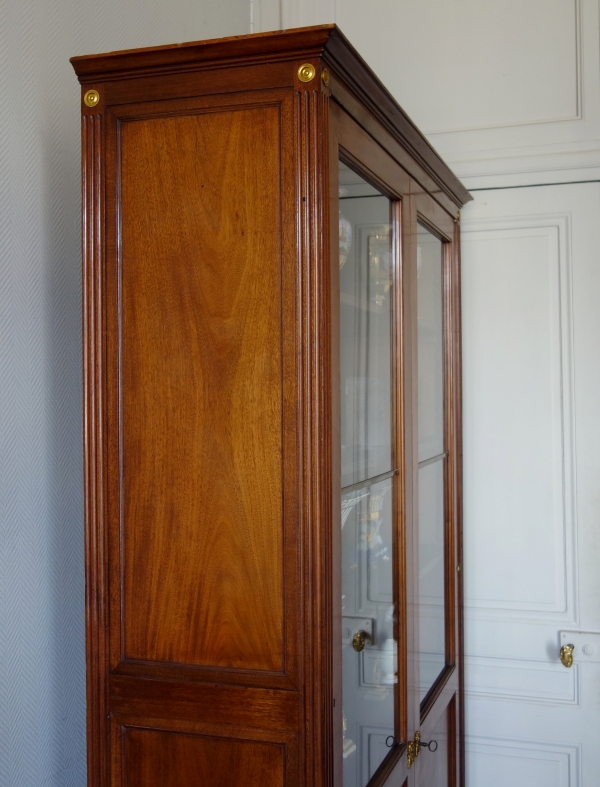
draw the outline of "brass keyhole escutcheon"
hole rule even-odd
[[[421,733],[417,730],[413,741],[409,741],[407,745],[407,768],[410,769],[412,765],[418,756],[420,752],[421,746]]]
[[[567,644],[562,646],[560,650],[560,659],[563,665],[568,668],[572,667],[573,663],[573,653],[575,646],[572,644]]]
[[[409,770],[412,766],[416,758],[415,751],[415,745],[413,741],[410,741],[407,745],[407,767]]]
[[[352,642],[352,646],[354,650],[358,653],[362,652],[365,646],[368,636],[364,631],[360,630],[355,633]]]
[[[305,82],[309,82],[313,80],[315,76],[316,72],[315,67],[311,64],[303,64],[298,71],[298,77],[300,81]]]
[[[90,107],[94,107],[99,103],[100,97],[99,93],[95,90],[92,89],[87,91],[84,96],[84,102],[86,106]]]

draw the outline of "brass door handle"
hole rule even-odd
[[[354,635],[352,642],[352,646],[354,650],[359,654],[364,648],[368,638],[369,638],[368,634],[362,630],[358,630]]]
[[[568,668],[572,667],[573,663],[573,652],[575,648],[574,644],[567,644],[562,646],[560,650],[560,659],[563,665]]]

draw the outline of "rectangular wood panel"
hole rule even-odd
[[[280,119],[277,105],[129,120],[120,125],[121,189],[121,490],[122,632],[125,658],[228,668],[279,671],[284,669],[282,457],[281,198]]]
[[[417,765],[417,781],[418,787],[455,787],[455,735],[453,717],[455,711],[454,702],[451,702],[449,709],[445,710],[434,731],[423,741],[431,747],[422,747],[418,756]]]
[[[159,731],[144,729],[126,728],[124,778],[122,783],[131,787],[281,787],[284,783],[285,764],[284,760],[285,748],[282,744],[212,737],[180,732]]]

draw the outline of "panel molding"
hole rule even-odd
[[[276,780],[271,785],[296,785],[298,768],[298,738],[296,733],[235,725],[217,725],[200,722],[142,716],[111,714],[111,738],[113,778],[116,784],[124,784],[128,782],[127,764],[143,765],[142,757],[127,757],[132,735],[139,737],[168,736],[174,744],[178,738],[189,750],[194,741],[206,749],[211,744],[222,752],[229,743],[233,754],[252,760],[252,752],[263,754],[258,760],[264,775],[270,770]],[[217,758],[214,764],[217,771],[217,783],[221,784],[224,773],[228,772],[231,763],[224,764],[222,756]],[[196,783],[198,773],[190,771],[182,774],[178,770],[179,778],[185,778],[187,783]],[[212,766],[208,761],[210,752],[204,751],[205,770],[212,773]],[[256,783],[257,775],[252,769],[248,775],[248,783]],[[156,746],[151,752],[157,755],[164,752],[164,746]],[[273,774],[272,767],[280,764]],[[159,759],[153,765],[160,765]]]
[[[383,746],[387,748],[385,741],[390,735],[390,727],[367,725],[360,725],[360,762],[358,770],[361,775],[362,783],[365,784],[371,779],[382,759],[377,757],[375,749]],[[371,760],[378,764],[375,768],[371,766]]]
[[[298,533],[293,509],[295,476],[293,466],[298,460],[296,448],[298,440],[293,404],[298,401],[299,393],[296,387],[298,358],[289,352],[282,358],[281,379],[286,392],[280,428],[283,442],[284,469],[282,474],[283,490],[280,501],[276,491],[276,501],[282,506],[281,539],[281,563],[278,569],[283,601],[283,614],[280,622],[283,653],[280,664],[241,664],[221,665],[186,659],[144,658],[145,654],[127,654],[124,650],[124,631],[117,621],[122,610],[117,599],[112,599],[115,605],[111,638],[111,667],[114,672],[134,677],[142,674],[174,679],[209,681],[218,678],[221,682],[254,685],[291,688],[298,684],[298,645],[299,637],[297,600],[293,590],[299,578],[299,567],[295,556]],[[117,136],[121,127],[142,119],[162,120],[184,117],[215,117],[215,113],[266,110],[277,112],[281,136],[281,158],[282,184],[292,180],[294,161],[288,141],[291,135],[293,111],[293,97],[283,90],[263,93],[200,97],[116,107],[108,111],[108,132],[107,155],[115,157],[118,153]],[[121,462],[123,447],[114,428],[110,450],[115,461],[104,460],[113,474],[108,518],[111,522],[112,580],[122,591],[124,582],[119,567],[124,558],[123,510]],[[293,287],[285,287],[280,282],[278,286],[282,299],[278,320],[281,324],[282,345],[292,346],[297,339],[293,319],[280,316],[293,314],[297,308],[297,293]],[[282,200],[280,205],[286,216],[280,221],[284,238],[281,248],[283,256],[281,274],[286,282],[295,277],[295,256],[288,251],[293,247],[294,223],[290,219],[290,205]],[[112,423],[121,425],[120,387],[116,384],[110,387]],[[117,285],[113,282],[113,300],[109,300],[113,325],[119,320],[120,304],[116,294]],[[117,211],[109,212],[111,224],[108,233],[111,238],[116,236]],[[113,197],[118,192],[115,175],[108,188]],[[120,342],[120,333],[116,330],[110,333],[112,343]],[[118,348],[114,347],[110,357],[119,357]],[[108,168],[114,173],[114,163]]]
[[[495,185],[517,185],[525,183],[546,183],[598,177],[598,173],[588,171],[600,169],[600,44],[598,6],[597,0],[574,0],[576,28],[576,98],[577,112],[571,117],[484,127],[433,131],[426,135],[460,178],[472,189]]]
[[[560,787],[579,787],[581,770],[581,746],[577,744],[560,744],[549,742],[507,738],[467,735],[465,739],[465,750],[467,758],[467,767],[470,756],[475,755],[547,761],[551,762],[560,769]]]
[[[558,289],[561,403],[562,511],[562,560],[564,583],[562,588],[557,590],[562,593],[562,602],[544,604],[528,602],[511,603],[501,599],[484,601],[465,596],[465,613],[468,618],[477,619],[482,616],[487,620],[506,620],[546,624],[551,621],[555,625],[571,620],[576,628],[579,624],[578,594],[577,544],[576,481],[574,400],[572,274],[571,239],[571,215],[566,213],[515,216],[463,221],[461,231],[464,243],[471,237],[483,238],[501,237],[503,233],[521,233],[538,232],[547,233],[550,241],[554,242],[558,263]]]
[[[472,697],[525,702],[553,706],[580,706],[580,673],[578,664],[574,664],[572,669],[566,670],[560,663],[526,659],[465,656],[465,693]],[[515,682],[511,688],[509,681],[501,681],[502,671],[513,671]],[[525,685],[519,685],[519,680]]]
[[[568,121],[578,121],[584,119],[583,110],[583,55],[581,21],[582,17],[582,0],[574,0],[575,66],[576,75],[575,88],[575,102],[576,110],[574,114],[570,115],[551,117],[534,121],[510,122],[503,124],[487,124],[471,126],[456,127],[449,129],[428,129],[424,131],[429,137],[434,137],[449,134],[461,134],[466,132],[495,130],[514,128],[518,128],[550,124],[561,123]]]

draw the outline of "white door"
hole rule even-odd
[[[597,249],[600,226],[600,183],[474,191],[475,200],[463,212],[464,526],[467,787],[597,787],[600,783],[600,256]],[[575,640],[574,665],[568,669],[559,661],[559,646]]]

